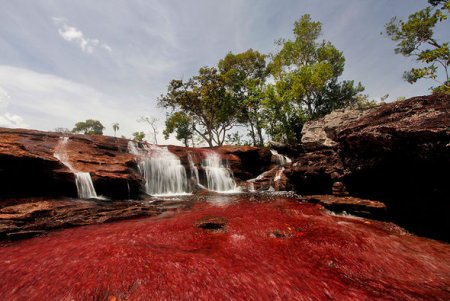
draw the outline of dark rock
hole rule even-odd
[[[221,217],[212,217],[208,216],[198,220],[195,224],[195,226],[204,230],[214,232],[225,232],[226,230],[227,221],[225,218]]]
[[[311,195],[302,197],[301,200],[312,203],[317,203],[334,212],[338,213],[342,213],[344,212],[364,217],[384,220],[386,217],[386,205],[382,202],[357,198],[348,196],[341,197],[332,195]]]
[[[123,202],[115,201],[87,200],[57,199],[59,200],[43,199],[24,199],[20,200],[10,200],[0,203],[0,239],[13,239],[24,238],[43,234],[50,230],[52,230],[85,225],[98,224],[125,219],[146,216],[153,216],[159,214],[161,209],[154,206],[146,202],[141,202],[129,201]]]
[[[448,176],[450,168],[450,150],[448,146],[450,139],[450,96],[431,96],[413,97],[407,100],[386,104],[364,111],[341,111],[335,119],[327,116],[317,121],[305,124],[303,132],[305,153],[300,155],[286,174],[299,193],[306,194],[332,194],[334,182],[341,182],[349,194],[353,196],[386,202],[389,218],[417,234],[450,241],[450,221],[447,215],[450,210]]]

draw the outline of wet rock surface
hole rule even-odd
[[[347,213],[365,217],[370,218],[378,219],[382,220],[387,218],[387,213],[386,206],[384,203],[376,201],[363,199],[347,196],[323,195],[309,195],[300,198],[306,202],[319,204],[332,211],[338,213]]]
[[[161,213],[164,209],[155,206],[147,202],[127,201],[123,202],[117,201],[87,200],[60,199],[56,200],[43,199],[36,199],[32,200],[11,200],[0,202],[0,239],[9,240],[19,239],[46,234],[48,231],[79,226],[106,223],[126,219],[148,216],[153,216]]]
[[[344,111],[304,125],[304,146],[305,152],[295,159],[293,165],[285,173],[300,194],[328,194],[345,192],[352,196],[385,202],[390,219],[418,234],[450,241],[450,221],[446,215],[450,210],[448,176],[450,165],[450,96],[433,96],[413,97],[407,100],[386,104],[364,111]],[[338,191],[335,182],[341,183]]]
[[[225,226],[226,228],[227,221],[225,218],[221,217],[216,217],[206,216],[201,219],[197,221],[196,220],[195,226],[199,228],[203,229],[207,231],[218,232],[224,232],[226,231]]]
[[[0,180],[3,184],[0,194],[0,198],[37,197],[77,197],[77,192],[73,173],[54,156],[55,149],[60,141],[61,134],[57,133],[18,129],[8,129],[0,128]],[[67,145],[67,153],[70,163],[79,171],[90,173],[98,194],[107,196],[111,198],[136,198],[140,193],[142,178],[138,171],[134,157],[127,150],[128,140],[124,139],[104,136],[63,134],[70,139]]]
[[[78,197],[73,172],[53,156],[62,135],[58,133],[19,129],[10,129],[0,128],[0,180],[2,187],[0,194],[0,199],[34,197]],[[129,140],[120,138],[96,135],[86,135],[64,134],[63,136],[70,138],[65,146],[69,162],[77,171],[90,173],[93,183],[98,195],[102,195],[112,199],[139,199],[145,182],[138,169],[136,156],[129,153],[128,148]],[[201,178],[205,176],[202,167],[202,163],[207,153],[212,151],[217,152],[228,165],[237,181],[244,181],[256,176],[271,167],[271,154],[269,149],[246,146],[225,146],[213,148],[191,148],[176,146],[167,146],[168,150],[179,157],[186,170],[191,172],[188,157],[189,153],[199,171]]]

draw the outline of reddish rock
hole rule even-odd
[[[0,198],[11,197],[49,196],[63,196],[76,197],[77,193],[73,173],[53,155],[56,147],[60,140],[61,134],[57,133],[18,129],[8,129],[0,128],[0,180],[2,187]],[[69,138],[66,148],[70,163],[79,171],[90,173],[98,194],[113,198],[124,198],[135,197],[139,194],[142,181],[133,156],[129,154],[127,148],[128,140],[106,136],[63,134]]]
[[[0,180],[2,187],[0,194],[0,199],[23,197],[77,197],[74,174],[53,155],[62,135],[58,133],[19,129],[8,129],[0,128]],[[80,172],[89,172],[91,176],[98,195],[102,195],[114,199],[139,199],[144,181],[138,170],[136,157],[128,152],[128,146],[129,140],[105,136],[64,134],[70,139],[64,148],[71,165]],[[270,167],[271,154],[268,149],[245,146],[225,146],[213,148],[193,148],[174,146],[167,146],[168,150],[179,157],[186,170],[190,172],[188,153],[204,178],[204,173],[201,167],[201,162],[208,151],[215,151],[227,162],[238,182],[253,178]]]
[[[0,239],[16,239],[39,235],[43,234],[50,230],[86,225],[98,224],[125,219],[147,216],[153,216],[159,214],[162,208],[158,208],[146,202],[126,201],[127,202],[113,201],[105,201],[62,199],[55,200],[49,199],[25,199],[23,200],[11,200],[3,201],[0,205]]]

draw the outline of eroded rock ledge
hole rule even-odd
[[[296,158],[291,169],[285,172],[299,194],[345,194],[366,199],[378,200],[386,203],[388,215],[394,221],[418,234],[450,241],[450,221],[447,216],[450,211],[450,189],[448,173],[450,169],[450,96],[432,96],[415,97],[407,100],[387,104],[366,110],[345,110],[334,112],[317,121],[305,123],[302,142],[304,152]]]

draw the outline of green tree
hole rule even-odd
[[[237,119],[249,128],[249,134],[253,141],[253,145],[264,145],[263,132],[264,122],[261,112],[261,102],[263,98],[262,90],[267,76],[267,71],[265,58],[267,56],[251,49],[238,54],[229,53],[219,62],[218,67],[221,74],[224,78],[226,85],[232,96],[235,98],[234,103],[239,107]]]
[[[364,89],[361,84],[354,86],[354,81],[347,81],[339,82],[338,79],[344,71],[345,59],[342,52],[338,50],[328,41],[317,41],[322,31],[322,24],[311,20],[310,15],[306,14],[299,19],[294,25],[294,40],[279,39],[276,44],[281,48],[273,55],[269,68],[276,82],[270,92],[275,98],[264,103],[270,107],[278,102],[280,106],[279,113],[272,117],[283,120],[284,125],[272,118],[269,132],[275,138],[281,139],[286,143],[294,143],[299,141],[301,128],[306,120],[322,116],[338,108],[343,108],[356,101],[355,96]]]
[[[172,80],[169,85],[167,93],[161,96],[158,100],[160,106],[174,111],[178,111],[183,113],[191,118],[193,125],[192,129],[207,142],[209,146],[222,145],[225,140],[227,131],[231,129],[237,122],[236,115],[237,107],[232,98],[226,89],[224,79],[215,67],[202,67],[197,75],[186,81],[178,80]]]
[[[176,133],[176,139],[182,141],[187,148],[189,146],[189,142],[193,137],[194,132],[193,131],[193,126],[192,119],[186,114],[182,112],[174,112],[166,119],[165,126],[166,126],[163,132],[165,139],[168,139],[170,134],[174,132]]]
[[[414,68],[405,72],[403,76],[405,80],[412,84],[421,79],[431,79],[440,84],[436,87],[432,88],[434,93],[445,93],[450,94],[450,81],[449,74],[450,56],[449,41],[439,41],[435,35],[435,28],[437,24],[447,20],[450,12],[450,0],[429,0],[430,5],[425,8],[414,13],[409,16],[407,21],[400,20],[395,17],[385,25],[385,31],[388,37],[397,43],[395,50],[396,53],[408,57],[413,57],[424,67]],[[444,75],[443,79],[439,78],[440,69]]]
[[[271,139],[271,140],[288,144],[293,144],[300,140],[300,135],[302,127],[307,118],[304,111],[299,107],[292,104],[292,99],[286,96],[289,94],[283,90],[285,87],[281,81],[276,83],[267,85],[265,90],[264,97],[262,101],[262,112],[264,120],[266,121],[265,126],[265,130]]]
[[[143,141],[145,137],[145,133],[143,132],[135,132],[131,135],[133,135],[133,140],[137,142],[141,142]]]
[[[73,133],[82,133],[91,135],[94,134],[98,135],[102,135],[105,128],[101,123],[100,121],[91,119],[88,119],[87,121],[81,122],[76,123],[74,128],[72,130]]]
[[[116,137],[116,134],[119,129],[119,123],[113,123],[112,126],[114,133],[114,137]]]

